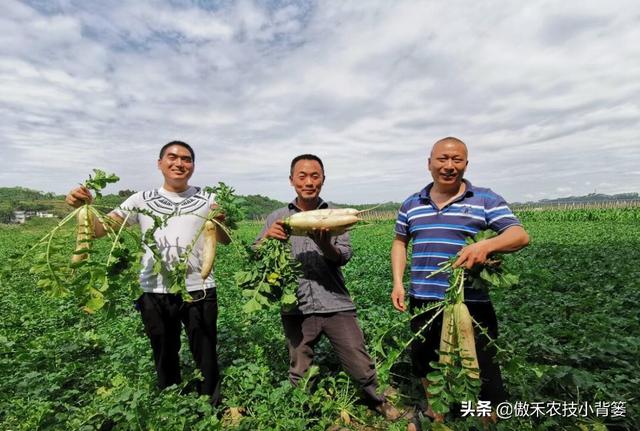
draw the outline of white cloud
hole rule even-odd
[[[199,7],[195,3],[165,1],[25,3],[7,0],[0,7],[0,138],[10,167],[0,174],[0,186],[20,185],[62,193],[97,167],[115,171],[122,177],[121,187],[138,189],[159,185],[154,159],[160,146],[173,138],[193,143],[199,156],[194,182],[209,183],[224,179],[243,193],[259,193],[287,201],[293,195],[286,178],[290,159],[301,152],[316,152],[325,159],[328,175],[325,198],[346,202],[399,201],[427,183],[426,154],[431,143],[444,135],[457,135],[469,143],[471,164],[467,175],[474,183],[491,187],[511,200],[527,200],[593,192],[595,183],[599,192],[637,191],[640,187],[636,164],[640,157],[637,132],[640,121],[640,61],[634,41],[640,40],[640,6],[635,1],[621,1],[616,5],[600,2],[467,2],[259,2],[246,0]]]
[[[565,195],[572,192],[573,188],[571,187],[557,187],[556,190],[559,194]]]

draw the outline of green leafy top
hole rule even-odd
[[[267,238],[258,244],[255,249],[251,246],[247,246],[246,250],[249,261],[249,267],[245,270],[235,272],[235,281],[242,291],[242,295],[248,299],[242,310],[249,314],[268,308],[271,304],[279,302],[284,311],[291,311],[297,304],[296,292],[299,285],[299,277],[303,275],[302,264],[291,256],[291,246],[289,241],[282,241],[272,238]]]
[[[224,224],[231,229],[237,229],[237,225],[244,217],[244,212],[241,206],[245,200],[235,195],[235,190],[231,187],[220,181],[215,187],[205,187],[203,191],[215,194],[215,200],[219,207],[209,217],[214,217],[222,212],[225,216]]]
[[[472,269],[467,271],[468,278],[471,288],[485,290],[489,288],[509,288],[519,283],[519,276],[508,272],[503,265],[503,255],[498,253],[493,253],[483,265],[477,265]],[[479,231],[474,237],[468,237],[465,243],[471,244],[498,236],[497,233],[491,230]]]
[[[486,229],[488,230],[479,231],[475,236],[466,238],[466,244],[471,244],[479,242],[485,240],[490,239],[497,236],[497,234],[494,230]]]
[[[96,197],[102,197],[101,190],[105,188],[107,184],[117,182],[120,178],[114,174],[108,174],[103,171],[99,169],[93,169],[95,176],[89,176],[89,179],[86,180],[83,185],[94,192],[96,195]]]

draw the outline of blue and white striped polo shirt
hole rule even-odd
[[[404,201],[398,213],[395,230],[398,235],[411,238],[413,245],[411,263],[411,279],[409,295],[419,299],[443,299],[448,285],[449,273],[440,273],[431,278],[425,278],[432,272],[439,269],[438,265],[458,253],[465,244],[465,239],[482,230],[491,229],[499,233],[512,226],[521,224],[517,217],[511,212],[503,198],[487,188],[474,187],[469,181],[465,180],[466,192],[456,200],[439,210],[431,201],[429,195],[433,182]],[[465,301],[489,301],[488,293],[476,290],[466,289],[465,294]]]

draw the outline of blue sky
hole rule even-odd
[[[222,179],[243,194],[261,194],[285,201],[294,196],[287,178],[290,159],[301,153],[316,153],[324,159],[327,175],[323,197],[334,201],[356,203],[402,200],[429,182],[425,161],[432,142],[451,134],[469,143],[470,164],[466,177],[476,184],[494,189],[512,202],[590,193],[640,192],[640,4],[636,1],[543,1],[517,2],[419,1],[225,2],[185,1],[1,1],[0,6],[0,143],[5,163],[0,175],[0,186],[19,185],[45,191],[66,192],[96,168],[114,172],[123,179],[110,190],[154,188],[162,183],[156,167],[157,149],[174,138],[189,142],[198,154],[193,184],[211,185]]]

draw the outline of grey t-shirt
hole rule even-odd
[[[340,259],[336,264],[324,258],[323,253],[318,246],[310,237],[294,235],[290,236],[291,247],[293,256],[302,263],[303,276],[299,278],[299,287],[297,291],[298,304],[296,308],[282,314],[300,314],[329,313],[356,309],[347,290],[340,267],[346,264],[352,256],[352,250],[349,238],[349,233],[345,233],[332,237],[332,243],[340,253]],[[286,207],[280,208],[269,215],[261,232],[257,239],[261,239],[271,224],[279,220],[301,211],[293,202]],[[331,207],[325,202],[321,200],[318,209]]]

